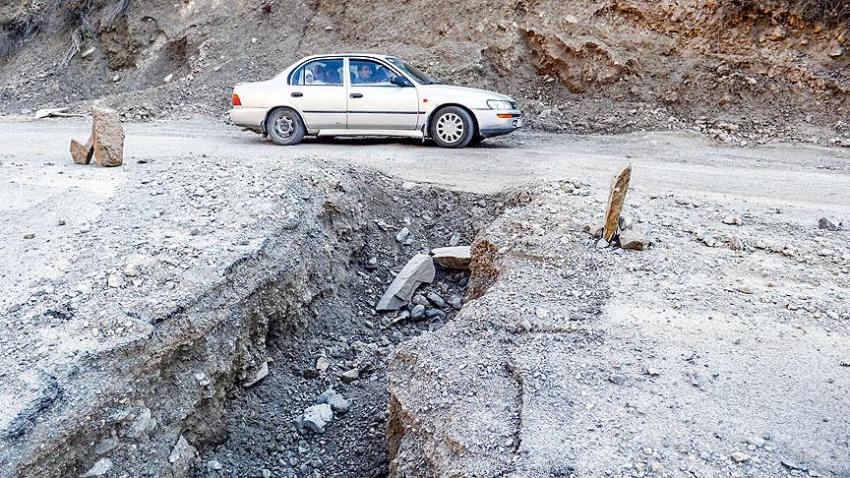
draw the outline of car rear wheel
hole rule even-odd
[[[438,146],[449,148],[461,148],[467,146],[476,137],[475,124],[472,117],[469,112],[461,108],[453,106],[449,106],[440,110],[435,114],[431,123],[430,133],[432,138]]]
[[[270,114],[267,120],[267,131],[269,136],[273,142],[279,145],[294,145],[300,143],[304,138],[306,131],[304,124],[299,115],[291,109],[282,108],[274,111]]]

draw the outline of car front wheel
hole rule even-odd
[[[439,110],[434,116],[431,123],[430,132],[432,138],[438,146],[448,148],[463,148],[470,144],[476,135],[475,124],[472,117],[469,112],[461,108],[453,106],[449,106]]]
[[[274,111],[270,114],[267,120],[267,131],[269,136],[273,142],[279,145],[294,145],[300,143],[303,139],[306,132],[304,124],[299,115],[293,110],[281,108]]]

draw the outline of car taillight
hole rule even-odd
[[[232,96],[232,105],[235,106],[241,106],[241,101],[238,95],[234,93]]]

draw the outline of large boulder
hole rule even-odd
[[[115,110],[95,105],[91,110],[93,119],[92,136],[92,141],[95,160],[99,166],[110,167],[119,166],[123,164],[123,154],[124,140],[125,136],[119,115]]]

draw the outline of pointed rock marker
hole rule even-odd
[[[614,179],[608,201],[604,228],[602,238],[606,241],[610,243],[617,232],[618,228],[618,222],[629,186],[631,171],[631,165],[626,165]]]

